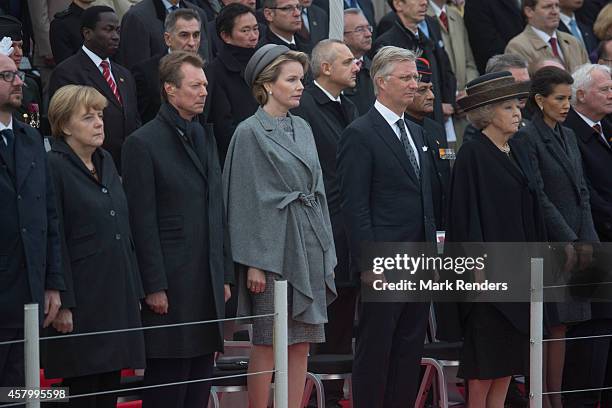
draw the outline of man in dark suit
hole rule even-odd
[[[320,41],[329,37],[329,18],[328,13],[319,7],[313,4],[312,0],[299,0],[299,1],[303,8],[301,14],[302,24],[300,30],[295,34],[305,42],[310,42],[312,48]]]
[[[121,33],[122,39],[117,56],[117,61],[129,69],[138,63],[166,51],[167,47],[164,40],[164,23],[167,15],[172,11],[182,8],[189,8],[195,10],[201,16],[201,33],[207,33],[207,16],[203,10],[191,2],[184,0],[170,0],[165,3],[161,0],[142,0],[141,2],[131,7],[122,18],[121,25]],[[210,39],[205,38],[200,40],[199,55],[206,61],[210,61]]]
[[[14,119],[12,115],[21,104],[23,80],[23,74],[17,71],[15,63],[8,56],[0,55],[0,226],[0,307],[2,314],[0,321],[0,342],[23,339],[24,304],[39,303],[40,318],[45,315],[43,326],[48,326],[55,318],[61,304],[59,291],[65,289],[63,276],[60,267],[60,247],[57,212],[52,183],[48,170],[46,153],[40,134],[30,127]],[[0,345],[0,387],[21,387],[25,385],[23,344]]]
[[[360,68],[354,87],[345,89],[344,94],[355,104],[360,115],[367,113],[373,105],[376,98],[374,92],[372,81],[370,77],[371,60],[367,55],[371,49],[372,45],[372,25],[370,25],[361,11],[353,8],[344,10],[344,41],[355,57]]]
[[[295,51],[301,51],[309,54],[312,48],[312,44],[308,41],[304,40],[295,34],[301,29],[302,24],[301,13],[303,8],[300,4],[298,0],[264,0],[263,5],[263,14],[264,18],[267,23],[267,28],[263,38],[263,44],[273,44],[284,45]]]
[[[425,142],[432,160],[432,171],[431,180],[435,218],[437,230],[445,232],[446,204],[450,178],[450,156],[446,151],[448,145],[444,127],[427,116],[433,112],[433,104],[435,97],[431,80],[431,71],[428,60],[419,57],[416,63],[418,72],[421,78],[413,99],[406,109],[406,119],[424,128]]]
[[[224,305],[230,295],[228,283],[232,281],[233,267],[231,259],[224,257],[225,233],[220,169],[215,140],[210,126],[202,127],[197,117],[204,109],[207,82],[201,58],[192,53],[177,50],[161,59],[159,72],[163,100],[158,116],[129,137],[123,151],[124,173],[123,179],[130,210],[130,218],[143,286],[146,296],[142,309],[143,325],[161,325],[217,319],[224,317]],[[148,385],[209,378],[212,374],[214,352],[224,350],[221,323],[176,327],[166,330],[145,331],[147,365],[144,381]],[[211,382],[198,382],[178,386],[146,389],[143,394],[143,408],[167,407],[186,408],[207,406]]]
[[[201,35],[201,19],[198,13],[191,9],[186,8],[174,11],[166,17],[165,25],[164,40],[167,46],[167,50],[151,58],[137,64],[132,68],[132,72],[136,85],[138,101],[138,110],[143,124],[148,122],[156,116],[160,106],[159,65],[161,58],[171,52],[180,50],[197,53],[200,45]]]
[[[133,77],[127,69],[109,59],[116,53],[119,45],[119,20],[113,9],[105,6],[95,6],[86,10],[83,14],[81,29],[84,41],[83,48],[56,67],[50,79],[49,90],[50,98],[62,86],[70,84],[86,85],[94,87],[108,99],[108,105],[104,110],[104,125],[105,137],[103,147],[110,152],[119,171],[121,171],[121,147],[127,136],[140,126],[140,119],[138,113],[136,89]]]
[[[612,160],[612,150],[611,145],[612,129],[603,120],[606,115],[612,114],[612,81],[609,67],[589,64],[580,68],[573,74],[574,82],[572,86],[572,108],[564,124],[575,132],[582,159],[584,173],[588,181],[592,218],[601,242],[612,242],[612,181],[608,175]],[[611,338],[567,342],[563,389],[577,389],[598,388],[607,386],[612,375],[607,367],[612,346]],[[612,304],[592,302],[591,307],[591,319],[571,326],[566,337],[604,335],[612,332]],[[572,394],[564,396],[564,405],[577,407],[596,406],[600,396],[600,392],[588,392]]]
[[[344,129],[358,116],[356,106],[341,92],[347,88],[354,87],[358,70],[355,58],[347,46],[340,41],[328,39],[319,42],[312,51],[311,66],[314,82],[306,87],[300,101],[300,106],[292,112],[304,119],[311,125],[322,169],[336,252],[338,262],[334,270],[338,297],[328,308],[328,322],[325,326],[326,343],[319,345],[316,349],[317,354],[352,354],[353,327],[357,290],[349,272],[350,259],[347,235],[341,211],[339,185],[336,170],[336,155],[338,142]],[[326,406],[334,408],[343,397],[342,387],[344,381],[334,381],[325,383]]]
[[[584,0],[560,0],[559,3],[561,11],[560,15],[559,30],[574,35],[585,48],[589,56],[597,47],[598,41],[593,32],[592,27],[577,21],[575,13],[583,6]]]
[[[415,65],[416,56],[412,51],[396,47],[383,47],[374,58],[371,73],[377,92],[377,99],[372,109],[349,125],[343,133],[338,147],[337,170],[339,179],[342,211],[346,221],[352,257],[355,267],[366,260],[361,258],[361,244],[369,242],[435,242],[435,225],[430,178],[430,157],[426,152],[423,128],[405,120],[404,113],[417,90],[419,77]],[[419,380],[419,369],[428,317],[429,303],[362,302],[360,306],[355,358],[353,368],[353,387],[355,408],[414,406]],[[369,274],[363,274],[362,279],[364,286],[369,284]]]
[[[470,0],[465,3],[464,20],[468,33],[470,43],[478,69],[481,73],[485,72],[486,63],[493,55],[503,54],[506,46],[510,40],[522,32],[525,25],[518,0]]]
[[[370,26],[375,27],[376,23],[374,7],[372,0],[343,0],[344,9],[357,9],[361,11],[367,20]],[[329,16],[329,0],[314,0],[313,3],[325,11]]]
[[[452,71],[449,59],[444,48],[439,25],[436,19],[426,15],[428,4],[426,0],[393,0],[397,20],[392,28],[376,39],[373,46],[374,52],[386,45],[391,45],[413,50],[421,50],[423,57],[427,59],[431,65],[434,94],[438,96],[434,102],[433,119],[444,125],[447,118],[454,113],[454,107],[456,96],[456,79]],[[429,32],[427,36],[419,27],[419,24],[425,20]]]
[[[55,63],[58,64],[76,53],[80,48],[83,43],[80,30],[82,14],[84,10],[92,5],[93,0],[73,0],[67,9],[55,14],[54,18],[51,22],[49,31],[50,43]]]

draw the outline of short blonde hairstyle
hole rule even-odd
[[[593,31],[597,38],[603,41],[611,39],[607,34],[612,26],[612,2],[603,7],[600,11],[594,23],[593,27]]]
[[[252,88],[253,95],[260,106],[264,106],[268,101],[268,94],[264,86],[267,83],[272,83],[276,81],[280,74],[282,65],[288,62],[296,61],[302,65],[305,75],[308,70],[308,57],[306,53],[295,51],[288,51],[278,57],[262,70],[253,83]]]
[[[50,123],[52,135],[56,138],[64,138],[63,128],[67,125],[73,115],[83,106],[87,111],[91,109],[101,110],[105,109],[108,104],[107,99],[98,91],[93,87],[77,85],[66,85],[57,90],[51,99],[48,111],[48,119]]]
[[[467,112],[467,118],[477,129],[481,130],[488,126],[492,122],[494,114],[493,109],[498,104],[490,104],[475,109]]]

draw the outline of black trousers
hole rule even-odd
[[[62,387],[68,387],[70,396],[93,393],[103,391],[117,390],[120,386],[121,370],[84,376],[64,378],[62,382]],[[103,394],[97,396],[85,397],[70,399],[68,403],[60,402],[54,403],[53,407],[62,408],[115,408],[117,403],[117,394]]]
[[[0,345],[0,387],[21,387],[25,386],[24,353],[24,343],[16,343],[18,344]],[[0,328],[0,342],[3,342],[24,339],[24,331],[20,328]],[[10,403],[0,403],[0,406]]]
[[[566,347],[565,362],[563,384],[563,390],[599,388],[612,386],[612,348],[612,338],[608,337],[566,341]],[[601,398],[603,407],[612,407],[612,393],[608,391],[601,392],[594,391],[592,392],[568,393],[563,396],[564,407],[571,408],[596,407]],[[567,337],[574,337],[604,335],[612,333],[612,319],[595,319],[580,323],[570,328],[567,333]]]
[[[361,302],[360,309],[355,358],[353,368],[353,393],[355,408],[401,408],[414,406],[420,379],[420,366],[429,314],[429,303],[385,303]]]
[[[313,351],[317,354],[352,354],[352,349],[353,329],[357,295],[359,289],[351,287],[337,288],[337,297],[333,303],[327,308],[328,322],[325,326],[325,343],[317,344]],[[325,397],[328,402],[337,402],[343,398],[343,380],[330,380],[324,382]]]
[[[147,365],[144,378],[145,385],[150,385],[170,383],[208,378],[212,377],[213,367],[213,354],[206,355],[190,358],[160,359],[147,359]],[[143,390],[143,408],[201,408],[207,406],[210,392],[211,382],[206,381],[180,385],[159,387]]]

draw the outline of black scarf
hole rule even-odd
[[[241,67],[241,72],[243,72],[248,62],[258,48],[248,48],[240,47],[225,43],[224,47],[227,53],[233,57],[238,63]]]
[[[177,129],[182,133],[182,137],[184,137],[193,148],[204,167],[206,167],[206,160],[204,144],[205,144],[205,132],[197,117],[194,117],[190,122],[182,118],[174,106],[167,102],[162,102],[158,115],[162,120],[172,127]]]

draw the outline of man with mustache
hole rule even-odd
[[[312,52],[311,61],[311,70],[315,81],[306,87],[302,96],[299,108],[294,109],[293,113],[305,119],[312,128],[322,170],[336,252],[337,264],[334,270],[338,298],[328,308],[328,322],[325,326],[326,343],[318,345],[315,351],[319,354],[352,354],[352,337],[357,289],[349,274],[349,251],[345,225],[341,213],[339,185],[336,170],[336,155],[338,142],[344,129],[358,116],[357,107],[341,92],[345,89],[354,87],[359,69],[352,53],[344,43],[338,40],[327,39],[319,42]],[[331,381],[325,383],[326,406],[334,408],[343,397],[342,389],[343,381]]]
[[[120,38],[119,29],[119,19],[113,9],[105,6],[94,6],[85,10],[82,17],[81,30],[84,42],[80,50],[57,66],[50,79],[49,92],[50,98],[61,87],[68,84],[85,85],[93,87],[108,99],[108,105],[104,110],[104,123],[105,137],[103,146],[112,156],[117,168],[121,173],[121,147],[127,136],[140,126],[140,119],[138,114],[136,88],[133,77],[128,70],[115,62],[111,62],[110,57],[114,56],[118,50]]]
[[[47,164],[47,158],[40,134],[31,127],[13,119],[13,113],[21,105],[23,80],[24,76],[8,56],[0,55],[0,226],[0,307],[2,314],[0,321],[0,342],[23,339],[24,304],[39,303],[40,320],[45,328],[54,320],[61,304],[59,291],[65,290],[64,278],[60,268],[60,246],[55,197]],[[21,387],[25,385],[23,343],[0,346],[0,387]]]

